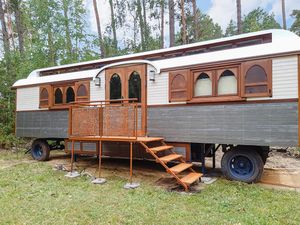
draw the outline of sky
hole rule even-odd
[[[236,22],[236,0],[197,0],[197,5],[200,10],[205,13],[209,15],[213,18],[214,22],[218,23],[222,28],[224,32],[230,20],[232,19]],[[281,8],[281,0],[241,0],[242,8],[242,15],[248,14],[251,11],[258,7],[262,8],[271,14],[273,12],[278,23],[282,25]],[[102,32],[105,32],[104,29],[106,26],[110,24],[110,11],[109,4],[108,0],[98,0],[98,8],[100,15],[102,26]],[[287,26],[290,27],[294,20],[290,15],[291,15],[293,9],[300,9],[300,0],[285,0],[286,4]],[[128,13],[126,20],[128,21],[129,27],[122,29],[118,29],[117,34],[119,42],[125,39],[123,37],[129,38],[133,37],[133,32],[130,26],[133,22],[132,16]],[[94,14],[92,0],[85,0],[86,7],[88,12],[88,18],[91,31],[95,33],[97,32],[96,21],[95,23]],[[168,42],[168,28],[165,31],[165,41]],[[158,22],[153,20],[149,22],[155,24]],[[164,17],[168,20],[168,14]],[[180,26],[177,24],[177,30]]]

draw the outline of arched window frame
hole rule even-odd
[[[178,70],[180,71],[170,72],[169,75],[169,102],[182,102],[190,100],[191,96],[190,91],[190,71],[188,70]],[[184,82],[183,88],[173,88],[172,85],[174,81],[175,83],[178,76],[182,76],[184,79],[185,84]],[[174,95],[176,94],[177,96],[175,97]]]
[[[64,102],[65,95],[64,92],[64,88],[62,87],[54,87],[53,90],[53,105],[60,105],[64,104],[65,100]],[[62,94],[62,102],[60,103],[56,103],[56,97],[55,95],[57,90],[60,90]]]
[[[43,85],[45,86],[40,86],[39,95],[39,108],[49,108],[52,104],[52,100],[51,85]],[[41,94],[43,90],[46,90],[48,93],[48,98],[41,98]]]
[[[216,78],[217,76],[216,83],[216,95],[219,96],[235,96],[240,95],[240,88],[239,81],[240,83],[239,76],[240,67],[227,67],[229,68],[224,68],[217,70],[216,75],[217,73]],[[231,71],[234,75],[237,81],[237,93],[227,94],[219,94],[218,91],[219,81],[222,75],[226,70],[227,72],[227,70]]]
[[[244,97],[271,97],[272,95],[272,60],[270,59],[266,59],[264,60],[258,60],[246,62],[242,64],[242,75],[241,96]],[[267,76],[267,81],[265,82],[247,84],[246,81],[246,76],[248,71],[255,65],[259,66],[264,69]],[[246,93],[246,87],[251,86],[263,86],[261,85],[265,85],[267,86],[267,90],[266,92],[256,93]]]
[[[69,86],[71,85],[65,87],[65,97],[64,95],[65,101],[63,101],[67,104],[71,104],[73,102],[67,102],[67,92],[69,88],[72,88],[74,93],[74,102],[76,99],[75,87],[73,86]]]
[[[202,98],[215,96],[215,86],[214,71],[199,71],[198,73],[198,71],[193,73],[193,85],[192,83],[193,91],[192,89],[193,97],[196,98]],[[212,85],[212,93],[211,95],[201,96],[195,96],[195,86],[198,79],[198,77],[203,73],[204,73],[208,75],[211,81]]]
[[[137,71],[133,71],[130,75],[129,73],[128,80],[128,88],[127,86],[128,90],[128,98],[131,98],[130,93],[130,84],[131,78],[134,74],[135,73],[139,76],[140,84],[140,88],[139,86],[140,91],[139,95],[140,95],[138,100],[139,104],[142,100],[142,79],[140,73]]]
[[[88,81],[80,81],[75,83],[75,100],[76,102],[89,101],[90,97],[90,82]],[[78,90],[81,86],[82,84],[86,89],[86,95],[84,96],[79,96],[78,94]]]

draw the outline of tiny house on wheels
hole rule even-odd
[[[16,136],[35,138],[31,151],[33,158],[40,160],[48,160],[50,150],[60,148],[75,155],[97,155],[101,161],[102,156],[138,158],[144,159],[153,158],[165,168],[186,190],[205,173],[205,159],[212,156],[215,167],[215,152],[220,148],[224,153],[221,163],[222,171],[227,178],[246,182],[257,182],[260,178],[271,146],[299,146],[299,112],[300,38],[291,32],[283,30],[268,30],[164,49],[115,57],[80,63],[34,70],[26,79],[19,80],[12,86],[16,91]],[[192,162],[202,162],[202,173],[195,172],[192,168]],[[179,161],[176,165],[169,162]]]

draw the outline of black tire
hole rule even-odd
[[[31,155],[33,158],[34,159],[38,161],[45,161],[49,160],[50,152],[50,148],[46,140],[36,139],[32,144],[31,151]]]
[[[221,163],[221,169],[225,177],[230,180],[234,180],[249,183],[253,183],[258,182],[261,178],[263,172],[264,164],[262,159],[260,155],[257,151],[249,149],[250,150],[240,149],[236,148],[227,152],[225,152],[222,158]]]

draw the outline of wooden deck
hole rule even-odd
[[[133,137],[115,136],[77,136],[75,137],[69,137],[69,140],[74,141],[102,141],[121,142],[146,142],[144,143],[159,141],[163,140],[165,138],[157,137],[149,137],[145,136],[141,137]]]

